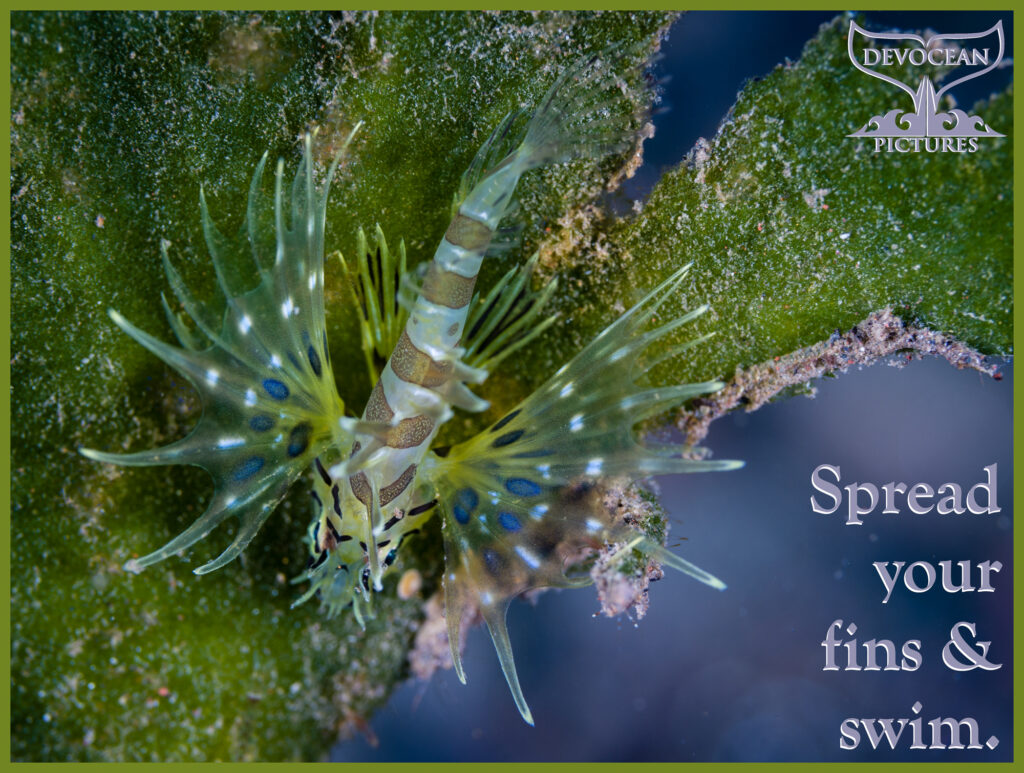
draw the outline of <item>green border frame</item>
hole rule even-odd
[[[671,770],[686,765],[687,770],[731,771],[760,766],[782,769],[797,767],[801,770],[877,770],[879,766],[892,766],[904,770],[931,770],[935,763],[856,762],[806,763],[678,763],[419,763],[417,769],[450,772],[453,765],[463,770],[497,767],[506,772],[556,768],[563,771],[590,771],[597,767],[621,769],[625,767],[647,771]],[[1015,570],[1013,581],[1014,598],[1012,627],[1014,642],[1013,725],[1015,759],[1019,759],[1018,745],[1024,725],[1024,707],[1021,700],[1024,676],[1017,657],[1024,639],[1024,617],[1017,612],[1024,593],[1024,573]],[[768,4],[742,0],[724,4],[702,0],[681,8],[679,3],[643,2],[645,10],[825,10],[846,11],[850,6],[833,2],[783,2]],[[889,2],[861,1],[857,10],[938,11],[991,10],[1013,13],[1014,2],[987,2],[981,8],[969,9],[948,0],[900,2],[896,8]],[[0,302],[6,321],[0,339],[3,355],[10,363],[10,198],[6,200],[4,253],[6,258],[0,270],[3,291]],[[623,2],[509,2],[499,0],[486,5],[487,10],[523,9],[600,10],[626,10]],[[453,1],[418,5],[387,0],[369,3],[360,1],[344,4],[350,9],[484,10],[479,3]],[[132,10],[142,8],[174,10],[211,10],[227,6],[192,2],[169,1],[157,4],[94,3],[91,10]],[[258,10],[286,7],[311,10],[338,7],[324,2],[300,3],[286,0],[277,3],[255,2],[234,7]],[[9,485],[2,493],[6,528],[0,534],[0,547],[5,557],[10,555],[11,498]],[[1015,449],[1024,432],[1019,416],[1024,380],[1016,379],[1013,397],[1014,414],[1013,443]],[[9,647],[0,694],[5,719],[10,720],[10,652]],[[69,2],[18,3],[8,10],[67,10],[75,7]],[[2,408],[3,425],[11,428],[10,370],[5,372]],[[1014,284],[1014,341],[1024,329],[1024,316],[1019,303],[1019,285]],[[8,13],[0,50],[6,71],[10,72],[10,17]],[[0,464],[9,481],[11,444],[9,431],[0,444]],[[1014,569],[1024,541],[1024,529],[1015,528],[1013,540]],[[5,134],[6,151],[0,162],[5,177],[10,180],[10,133]],[[0,736],[0,760],[10,760],[10,734]],[[8,604],[0,620],[0,628],[10,642],[10,608]],[[407,763],[377,763],[375,770],[396,771],[408,769]],[[1020,242],[1014,239],[1014,274],[1024,262]],[[10,598],[9,558],[8,569],[0,578],[0,589],[5,597]],[[1024,208],[1019,196],[1014,199],[1014,220],[1020,223]],[[151,766],[146,763],[125,763],[117,767],[122,770],[141,770]],[[1014,481],[1019,480],[1024,461],[1017,455],[1013,464]],[[1023,109],[1019,100],[1014,103],[1014,126],[1020,126]],[[216,763],[180,763],[179,771],[211,766]],[[985,763],[986,770],[1011,768],[1015,763]],[[10,85],[3,94],[4,114],[10,114]],[[262,763],[280,770],[295,767],[303,763]],[[1024,173],[1015,163],[1014,187],[1019,189]],[[243,769],[245,763],[219,763],[217,769]],[[976,762],[950,763],[949,767],[974,769]],[[46,764],[50,770],[53,763],[20,763],[19,767]],[[1019,503],[1014,486],[1014,504]]]

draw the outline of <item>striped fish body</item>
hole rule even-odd
[[[615,81],[595,57],[564,72],[547,92],[519,138],[512,132],[521,114],[509,113],[484,143],[463,179],[465,194],[430,263],[404,329],[378,379],[363,414],[364,423],[378,426],[376,434],[358,433],[349,459],[330,468],[331,479],[343,476],[357,458],[359,471],[347,477],[346,505],[362,511],[363,544],[392,543],[413,526],[402,522],[403,515],[432,501],[432,490],[417,492],[417,470],[429,450],[440,426],[452,416],[452,407],[481,412],[489,406],[466,387],[465,382],[481,383],[488,373],[462,363],[460,345],[480,268],[500,223],[510,207],[517,184],[526,171],[549,163],[616,150],[629,143],[629,118],[608,110],[609,91]],[[368,549],[366,559],[373,588],[380,590],[384,564],[377,550]]]
[[[357,433],[349,455],[329,465],[317,458],[313,497],[319,512],[309,530],[310,561],[306,572],[296,580],[311,580],[311,587],[295,603],[300,604],[318,594],[331,616],[351,603],[361,623],[373,591],[382,589],[382,577],[393,561],[402,542],[435,514],[436,501],[430,485],[418,485],[417,472],[441,425],[452,416],[452,406],[479,412],[489,405],[465,387],[464,381],[481,382],[487,373],[460,362],[460,345],[479,271],[519,179],[531,162],[522,144],[477,181],[461,203],[425,273],[421,287],[404,328],[375,385],[363,413],[364,426],[375,427],[375,433]],[[493,154],[492,143],[508,127],[503,123],[477,155]],[[348,476],[345,471],[355,465],[360,470]]]
[[[487,374],[460,363],[460,344],[480,267],[504,210],[501,202],[509,200],[521,174],[510,164],[478,183],[453,219],[426,272],[422,286],[403,331],[376,384],[363,413],[364,421],[390,427],[379,436],[357,435],[352,454],[371,447],[377,448],[372,461],[362,470],[347,478],[347,489],[365,513],[365,544],[371,540],[391,546],[417,525],[404,521],[404,514],[428,503],[433,497],[429,491],[416,498],[416,471],[432,444],[440,425],[452,416],[451,405],[470,410],[482,410],[488,405],[463,386],[465,380],[480,382]],[[367,556],[373,588],[380,590],[385,561],[371,550]],[[333,468],[335,475],[343,470],[344,463]]]

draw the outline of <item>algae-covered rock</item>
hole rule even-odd
[[[231,538],[228,526],[199,548],[134,578],[121,569],[126,560],[162,545],[201,512],[212,488],[205,473],[193,468],[117,469],[90,462],[75,453],[81,445],[112,450],[148,448],[182,436],[198,416],[189,386],[114,327],[104,312],[112,306],[145,330],[168,335],[158,298],[166,288],[158,245],[166,237],[191,283],[213,282],[200,231],[197,188],[202,181],[215,218],[232,229],[241,223],[251,170],[265,149],[294,165],[299,135],[319,128],[319,150],[328,158],[335,140],[362,119],[365,127],[332,192],[328,245],[350,251],[357,228],[381,223],[389,235],[405,238],[413,261],[425,258],[443,233],[458,177],[498,118],[511,108],[534,102],[563,66],[614,41],[646,41],[651,49],[670,18],[664,14],[593,15],[527,14],[87,14],[15,13],[12,18],[12,537],[12,755],[18,759],[317,759],[344,723],[358,725],[408,671],[406,653],[422,615],[420,599],[398,600],[391,579],[365,632],[348,616],[326,622],[313,605],[289,611],[297,591],[287,583],[306,562],[301,539],[309,513],[308,493],[296,490],[240,561],[203,580],[189,570]],[[333,361],[359,365],[338,370],[345,399],[361,407],[368,393],[356,321],[336,273],[328,278],[328,322]],[[553,216],[601,188],[597,165],[577,164],[572,187],[559,184],[571,174],[561,169],[532,184],[533,208]],[[435,588],[441,546],[435,532],[400,558],[427,576],[424,594]],[[629,84],[638,102],[647,98],[643,82]]]
[[[980,139],[978,153],[875,153],[873,141],[846,137],[871,117],[897,107],[911,109],[906,94],[853,68],[847,52],[847,18],[837,18],[807,44],[799,61],[785,63],[745,87],[714,138],[699,142],[680,165],[663,176],[640,213],[611,222],[588,223],[552,251],[548,265],[566,279],[558,303],[566,312],[584,309],[571,333],[586,342],[622,304],[664,275],[666,265],[693,260],[695,265],[676,309],[709,302],[712,311],[696,323],[696,329],[715,332],[714,346],[697,348],[678,360],[669,377],[679,380],[731,376],[737,366],[749,366],[821,341],[889,306],[906,322],[947,333],[986,354],[1012,354],[1012,223],[1013,201],[1012,86],[974,109],[1007,137]]]

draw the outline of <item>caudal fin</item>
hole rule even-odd
[[[523,170],[551,163],[559,163],[586,156],[595,157],[627,149],[633,141],[641,123],[642,109],[633,104],[627,89],[627,78],[643,66],[645,60],[637,46],[613,46],[579,62],[562,73],[548,91],[535,111],[527,128],[525,138],[516,152],[516,160]]]

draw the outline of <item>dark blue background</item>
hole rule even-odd
[[[472,631],[464,661],[470,685],[463,687],[450,671],[400,688],[371,724],[380,744],[374,749],[362,738],[337,745],[334,760],[1011,760],[1012,368],[999,383],[930,359],[899,370],[881,365],[822,382],[816,400],[794,398],[751,414],[736,414],[714,424],[707,443],[719,458],[744,458],[743,471],[661,479],[663,500],[673,516],[672,541],[678,552],[730,583],[721,594],[674,573],[652,587],[650,613],[637,627],[628,619],[593,618],[597,605],[593,590],[545,593],[536,606],[514,603],[508,620],[521,680],[538,726],[530,729],[519,718],[485,630]],[[746,78],[766,73],[786,56],[793,58],[831,13],[691,13],[674,26],[660,68],[672,76],[665,93],[672,110],[658,118],[658,133],[646,150],[647,163],[630,190],[643,196],[663,168],[676,164],[699,136],[711,137]],[[809,507],[811,469],[824,462],[841,466],[844,481],[975,484],[993,461],[999,465],[999,516],[874,516],[862,527],[844,526],[840,515],[814,515]],[[983,740],[994,734],[1002,741],[994,751],[910,751],[905,739],[898,750],[839,750],[839,726],[844,717],[910,717],[913,702],[922,702],[921,716],[975,717]],[[899,585],[886,605],[873,561],[1001,560],[992,594],[909,593]],[[924,664],[917,672],[823,672],[822,640],[830,623],[838,618],[858,624],[858,638],[921,639]],[[1000,671],[957,674],[941,665],[941,650],[951,626],[961,620],[975,622]],[[963,32],[985,30],[999,14],[868,13],[869,29],[893,26]],[[1007,84],[1009,69],[963,85],[956,95],[963,106]],[[1009,44],[1012,39],[1011,16],[1002,14]]]

